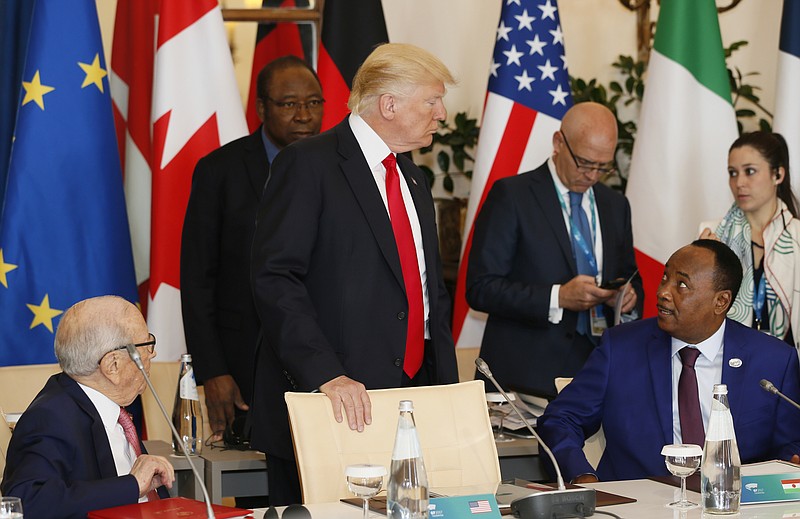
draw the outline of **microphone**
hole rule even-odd
[[[763,378],[760,382],[760,386],[766,391],[774,394],[782,398],[800,410],[800,405],[796,402],[786,396],[782,393],[775,387],[773,383]]]
[[[167,422],[178,445],[185,446],[179,434],[171,420],[150,379],[145,369],[137,348],[132,344],[127,344],[126,349],[130,357],[142,374],[164,417]],[[183,447],[182,451],[190,466],[195,478],[203,492],[207,515],[207,519],[216,519],[208,492],[203,480],[191,458]]]
[[[541,492],[512,501],[511,507],[515,517],[535,519],[561,516],[568,517],[575,513],[577,517],[587,517],[594,514],[596,503],[596,493],[594,489],[582,488],[566,489],[560,468],[552,452],[502,388],[493,376],[488,365],[482,358],[478,357],[475,362],[477,368],[496,388],[500,392],[546,453],[555,469],[557,477],[558,490]]]

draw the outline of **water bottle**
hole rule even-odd
[[[727,395],[727,386],[723,384],[714,384],[712,407],[701,463],[701,486],[703,511],[708,514],[734,514],[739,511],[741,486],[741,463]]]
[[[413,401],[404,400],[399,403],[399,417],[391,464],[387,495],[387,518],[392,519],[427,519],[429,498],[428,483],[418,436],[413,415]]]
[[[180,371],[173,410],[172,421],[186,449],[187,454],[194,455],[199,454],[202,449],[202,442],[203,420],[201,407],[192,365],[192,359],[190,354],[183,354],[181,358]],[[173,441],[173,448],[176,453],[181,454],[184,448]]]

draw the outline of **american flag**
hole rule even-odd
[[[469,501],[469,508],[471,513],[474,514],[490,513],[492,510],[491,506],[488,500],[478,500],[476,501]]]
[[[504,0],[496,36],[496,42],[489,74],[488,90],[479,140],[465,225],[463,245],[456,289],[453,329],[457,347],[475,347],[481,344],[486,315],[469,309],[465,297],[465,280],[475,218],[492,185],[497,179],[531,170],[546,160],[552,151],[552,137],[565,113],[572,105],[563,37],[556,0]]]

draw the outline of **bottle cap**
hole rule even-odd
[[[192,362],[192,358],[191,354],[186,353],[181,355],[181,362]]]
[[[727,394],[727,385],[725,384],[715,384],[713,387],[713,394],[718,395],[723,394]]]
[[[411,412],[413,412],[413,401],[409,400],[401,400],[399,404],[399,410],[402,412],[406,411]]]

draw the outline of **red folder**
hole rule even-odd
[[[180,497],[176,497],[103,509],[89,512],[87,518],[92,519],[146,519],[150,518],[167,519],[177,518],[182,519],[198,518],[203,519],[207,518],[206,506],[204,502]],[[250,516],[254,513],[250,510],[220,505],[211,504],[217,519]]]

